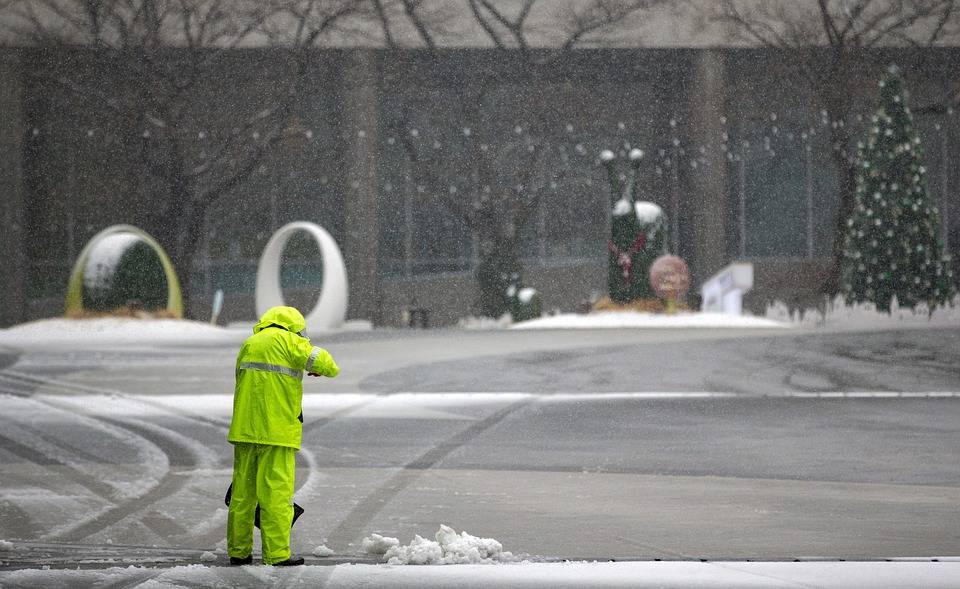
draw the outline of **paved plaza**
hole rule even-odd
[[[339,361],[341,378],[306,380],[304,444],[298,458],[297,502],[308,510],[293,531],[293,549],[314,564],[377,562],[360,548],[362,539],[374,532],[409,542],[416,534],[431,538],[441,524],[499,541],[519,558],[550,562],[566,559],[664,560],[933,559],[960,555],[960,471],[956,467],[960,436],[960,329],[931,329],[861,332],[690,329],[686,330],[467,331],[457,330],[347,332],[313,338]],[[232,451],[225,438],[230,417],[235,353],[244,331],[221,343],[58,345],[5,350],[0,357],[0,538],[11,544],[0,555],[6,569],[127,563],[168,565],[198,563],[205,550],[224,560],[225,492],[231,475]],[[319,544],[331,548],[332,557],[310,556]]]

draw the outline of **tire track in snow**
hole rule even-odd
[[[145,511],[147,507],[180,491],[185,485],[188,479],[174,472],[173,464],[178,464],[191,469],[198,465],[197,456],[188,446],[177,441],[173,435],[159,433],[165,429],[158,426],[135,425],[128,422],[113,419],[99,418],[104,422],[126,430],[157,445],[167,455],[169,467],[164,475],[155,486],[141,496],[118,504],[97,516],[58,534],[59,539],[66,541],[78,541],[97,533],[136,513]]]
[[[73,482],[85,488],[102,499],[111,503],[116,500],[116,490],[111,486],[65,462],[45,454],[14,439],[0,433],[0,447],[9,452],[33,464],[45,467],[65,476]]]
[[[422,471],[430,469],[445,458],[509,416],[536,402],[539,398],[532,395],[514,402],[436,445],[420,456],[407,464],[351,509],[332,532],[328,536],[328,544],[345,546],[356,541],[366,533],[366,528],[373,519],[383,508],[389,500],[397,496],[419,478]]]
[[[84,412],[84,417],[108,426],[120,429],[155,446],[167,457],[168,470],[153,487],[140,496],[118,503],[115,497],[117,493],[113,488],[95,479],[73,466],[11,440],[5,447],[34,462],[54,464],[63,468],[69,478],[89,489],[112,505],[98,515],[53,534],[56,538],[67,541],[82,540],[138,512],[144,512],[147,507],[178,492],[186,485],[187,479],[173,471],[173,464],[181,465],[191,469],[195,468],[202,462],[195,449],[177,439],[181,435],[166,428],[144,422],[132,424],[130,420],[111,419]],[[38,399],[31,390],[7,390],[11,382],[23,387],[71,390],[88,394],[92,393],[122,398],[127,401],[140,401],[129,395],[115,391],[106,391],[84,386],[76,386],[54,380],[0,370],[0,381],[6,381],[2,386],[3,391],[39,404],[74,413],[78,409],[67,402],[57,402],[50,399]],[[180,536],[180,525],[157,526],[144,523],[166,540],[175,542]],[[152,406],[166,409],[169,413],[183,417],[181,412],[172,410],[158,403],[147,403]],[[194,421],[206,423],[201,417]]]
[[[32,396],[38,389],[45,389],[53,391],[68,391],[84,393],[91,393],[105,395],[125,395],[121,391],[97,388],[51,378],[32,375],[4,368],[0,373],[0,379],[24,389],[23,391],[10,393],[25,397]]]
[[[56,474],[86,489],[106,503],[108,510],[122,500],[122,491],[82,470],[76,466],[53,455],[52,448],[48,447],[46,452],[27,445],[6,435],[0,435],[0,445],[6,450],[30,462],[47,468]],[[30,403],[49,409],[64,411],[75,415],[75,408],[59,406],[59,404],[47,403],[28,394],[8,391],[6,385],[0,381],[0,393],[9,394]],[[81,421],[87,420],[97,425],[97,430],[119,439],[118,429],[127,436],[136,435],[125,428],[119,428],[91,415],[81,415]],[[22,429],[26,435],[55,448],[60,448],[70,452],[70,448],[63,444],[53,444],[37,433],[29,429]],[[62,531],[58,529],[54,533],[46,532],[45,537],[57,537]],[[36,530],[35,534],[43,534],[45,530],[38,530],[31,517],[31,528]],[[158,453],[164,453],[161,447],[151,444],[150,448]],[[18,425],[8,426],[7,431],[19,430]]]
[[[298,485],[295,489],[295,497],[308,496],[315,491],[319,473],[315,454],[303,443],[299,452],[298,463],[302,457],[308,474],[304,481],[298,481]],[[321,418],[305,423],[303,429],[303,436],[307,435],[375,402],[381,396],[375,396],[339,409]],[[206,531],[192,537],[202,546],[214,546],[225,539],[224,530],[227,521],[222,517],[222,526],[218,528],[211,527]],[[225,434],[229,426],[227,422],[219,422]],[[212,518],[217,518],[216,514]]]
[[[140,512],[145,516],[141,522],[160,536],[175,544],[182,544],[184,539],[177,531],[181,526],[173,521],[150,521],[151,517],[157,518],[147,510],[149,506],[173,495],[185,487],[190,480],[169,470],[152,489],[139,497],[115,505],[99,515],[57,535],[64,541],[82,540]],[[16,384],[18,390],[9,392],[17,396],[27,398],[31,401],[69,411],[77,411],[67,403],[58,403],[48,399],[37,399],[33,393],[39,388],[54,392],[70,391],[83,394],[103,395],[149,406],[180,418],[216,428],[225,434],[230,424],[226,421],[199,415],[167,404],[115,390],[99,388],[0,369],[0,382]],[[172,431],[144,422],[140,423],[85,414],[89,418],[126,431],[157,446],[167,456],[169,464],[181,464],[190,469],[198,467],[198,462],[187,446],[171,439]],[[304,435],[342,419],[388,395],[380,394],[339,409],[323,417],[305,424]],[[207,531],[193,535],[192,539],[210,547],[223,539],[223,532],[216,519],[224,519],[219,508],[201,527]],[[306,446],[300,450],[309,475],[296,489],[297,495],[310,494],[316,485],[319,473],[315,456]],[[157,430],[169,431],[167,435],[160,434]]]
[[[33,520],[27,512],[11,501],[4,499],[0,499],[0,520],[8,532],[4,535],[9,538],[16,537],[35,537],[41,533]]]

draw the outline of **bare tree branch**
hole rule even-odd
[[[437,46],[435,39],[427,20],[422,15],[421,7],[423,3],[419,0],[402,0],[404,11],[407,17],[414,26],[421,39],[430,50],[435,50]],[[437,26],[437,21],[433,26]]]
[[[503,50],[507,48],[506,44],[500,34],[495,28],[487,19],[483,14],[477,0],[469,0],[469,6],[478,24],[481,26],[495,46],[499,49]]]
[[[286,135],[289,121],[303,90],[309,56],[304,52],[349,16],[362,13],[367,0],[11,0],[0,0],[0,29],[12,34],[21,45],[66,51],[61,54],[38,51],[38,65],[29,74],[64,91],[69,100],[87,106],[124,146],[134,175],[156,178],[158,190],[155,230],[177,264],[187,297],[190,271],[182,266],[192,264],[205,211],[220,197],[248,180]],[[277,82],[266,93],[262,109],[243,103],[237,110],[257,110],[240,123],[225,124],[223,114],[207,109],[204,102],[224,91],[214,75],[234,49],[251,40],[261,42],[265,39],[276,46],[281,63],[293,66],[271,72]],[[45,57],[58,55],[70,57],[65,65]],[[201,131],[203,146],[197,144],[198,127]],[[287,35],[276,35],[277,30],[287,30]]]
[[[381,25],[384,35],[385,42],[388,47],[396,47],[397,45],[391,30],[391,24],[387,14],[382,0],[372,0],[376,13]]]

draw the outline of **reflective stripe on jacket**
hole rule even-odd
[[[302,425],[298,418],[302,410],[302,377],[307,372],[330,377],[336,376],[340,370],[328,352],[311,344],[308,338],[297,335],[305,329],[304,317],[293,307],[274,307],[266,312],[254,329],[254,334],[245,341],[238,354],[236,366],[236,382],[231,425],[227,441],[275,445],[299,449],[301,443]]]

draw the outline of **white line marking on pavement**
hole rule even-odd
[[[500,400],[504,401],[521,397],[535,397],[541,402],[563,402],[568,401],[583,402],[616,400],[731,399],[751,400],[762,399],[941,399],[960,398],[960,391],[921,391],[917,392],[885,391],[825,391],[817,392],[795,391],[781,391],[764,394],[746,393],[693,391],[610,392],[596,393],[582,392],[538,393],[511,391],[502,393],[480,392],[406,392],[384,394],[383,398],[429,403],[435,401],[450,405],[469,404],[486,401],[490,402]]]
[[[893,391],[828,391],[818,392],[784,391],[759,395],[724,392],[628,392],[606,393],[573,393],[537,394],[543,401],[581,401],[634,399],[638,400],[659,399],[713,399],[717,398],[756,399],[897,399],[960,398],[960,391],[903,392]]]

